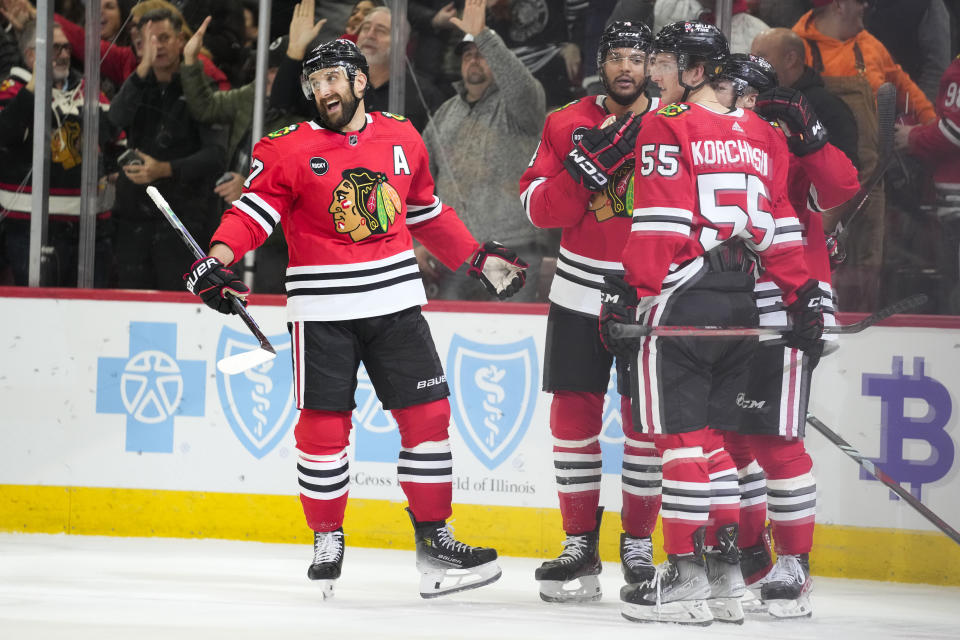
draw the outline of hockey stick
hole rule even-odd
[[[262,332],[239,298],[231,296],[231,304],[244,323],[261,344],[257,350],[238,353],[224,358],[217,362],[217,368],[226,375],[231,375],[239,373],[264,363],[276,357],[276,351]],[[160,210],[171,225],[180,235],[184,242],[191,250],[197,259],[203,259],[206,255],[157,189],[150,185],[146,190],[149,196]]]
[[[857,218],[864,207],[870,194],[880,182],[895,160],[893,136],[896,116],[896,86],[889,82],[883,84],[877,89],[878,136],[879,144],[878,151],[879,157],[874,170],[848,204],[847,209],[842,215],[834,232],[839,242],[843,242],[850,233],[850,225]]]
[[[610,328],[610,336],[615,339],[629,339],[647,336],[670,337],[736,337],[770,335],[781,335],[793,331],[791,326],[739,327],[695,326],[681,326],[663,325],[651,326],[632,324],[613,323]],[[858,333],[891,316],[911,310],[924,304],[927,300],[926,294],[915,294],[888,306],[853,324],[824,327],[823,334],[851,334]]]
[[[960,532],[954,529],[897,482],[868,459],[864,458],[861,453],[847,442],[839,435],[828,427],[813,414],[807,413],[806,421],[874,477],[881,482],[954,541],[960,544]]]

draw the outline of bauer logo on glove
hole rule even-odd
[[[242,303],[246,305],[245,298],[250,291],[240,277],[215,257],[206,257],[195,261],[188,272],[183,277],[188,291],[201,297],[205,304],[221,313],[227,314],[236,313],[230,296],[240,299]]]
[[[520,258],[510,249],[495,241],[487,241],[474,254],[471,259],[467,275],[479,279],[488,292],[502,299],[508,298],[518,292],[524,286],[528,264]]]

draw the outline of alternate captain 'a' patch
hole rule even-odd
[[[680,115],[689,110],[690,106],[684,103],[678,104],[670,104],[657,111],[658,114],[668,117],[675,117]]]
[[[342,180],[334,189],[332,194],[333,198],[327,210],[333,217],[335,229],[338,233],[349,235],[355,243],[372,235],[385,233],[401,211],[402,205],[399,194],[394,187],[390,185],[385,174],[362,168],[354,168],[342,171]]]
[[[270,139],[276,139],[286,135],[293,132],[298,128],[298,124],[291,124],[275,131],[268,133],[266,137]]]

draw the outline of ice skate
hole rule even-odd
[[[741,599],[747,591],[741,571],[739,550],[736,545],[737,533],[737,525],[731,524],[720,528],[717,533],[718,543],[717,548],[704,552],[705,568],[711,592],[707,602],[715,621],[722,622],[744,624],[744,613],[741,603]]]
[[[643,538],[633,537],[626,533],[621,533],[620,544],[621,567],[626,584],[634,584],[653,579],[656,573],[656,568],[653,562],[653,549],[651,537]]]
[[[598,548],[598,539],[603,507],[598,507],[596,517],[596,526],[593,531],[574,535],[568,534],[563,543],[563,550],[557,558],[544,562],[535,572],[535,578],[540,584],[540,598],[547,602],[587,602],[599,600],[603,595],[598,577],[602,569]]]
[[[754,546],[744,548],[740,550],[740,565],[744,581],[747,588],[741,598],[741,605],[745,613],[752,614],[766,614],[767,606],[760,600],[760,592],[773,568],[773,564],[770,549],[770,540],[769,529],[763,535],[762,543]]]
[[[345,547],[342,527],[334,531],[328,532],[314,532],[314,557],[307,574],[309,579],[317,582],[321,585],[323,598],[328,599],[334,597],[334,583],[340,577]]]
[[[808,617],[812,615],[812,608],[809,596],[812,589],[812,580],[810,576],[808,554],[778,556],[777,561],[761,588],[761,599],[767,607],[768,613],[775,618],[785,618]]]
[[[494,582],[500,578],[502,572],[496,562],[497,552],[493,548],[474,547],[458,541],[454,538],[451,528],[444,522],[417,522],[411,510],[407,507],[407,511],[414,526],[417,552],[416,565],[421,574],[420,587],[420,595],[425,599],[480,587]]]
[[[624,618],[636,622],[667,622],[689,625],[706,626],[712,624],[713,616],[706,600],[712,591],[705,571],[702,555],[699,550],[695,553],[668,557],[668,561],[658,567],[654,579],[634,585],[626,585],[620,590],[621,612]]]

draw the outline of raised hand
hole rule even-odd
[[[287,57],[298,61],[303,59],[310,44],[317,36],[328,19],[324,18],[314,23],[315,9],[315,0],[304,0],[295,6],[289,28],[289,41],[287,51]]]
[[[184,62],[187,65],[192,65],[196,63],[198,54],[203,45],[203,40],[208,26],[212,20],[212,16],[207,16],[201,25],[186,43],[183,50]]]
[[[450,18],[450,23],[466,33],[475,37],[481,33],[486,25],[486,14],[487,0],[466,0],[462,18],[458,18],[454,16]]]
[[[448,29],[452,22],[452,18],[456,18],[456,9],[454,3],[451,2],[439,9],[432,19],[431,23],[434,29]]]

